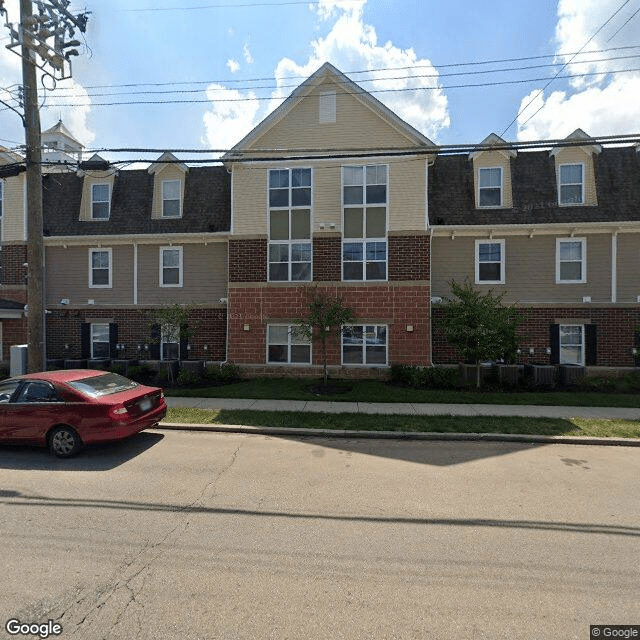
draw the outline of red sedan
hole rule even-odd
[[[167,408],[162,389],[145,386],[117,374],[98,370],[62,370],[17,376],[0,382],[0,441],[46,446],[58,457],[74,456],[84,444],[122,439],[154,426],[166,416]]]

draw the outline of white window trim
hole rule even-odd
[[[98,358],[103,356],[96,356],[94,352],[94,344],[95,342],[94,337],[94,326],[107,326],[107,339],[106,343],[110,349],[110,328],[109,323],[90,323],[90,346],[91,358]]]
[[[105,222],[110,219],[111,205],[111,184],[107,182],[95,182],[91,184],[90,192],[91,190],[91,205],[90,218],[92,221]],[[107,187],[108,193],[108,198],[106,201],[102,200],[94,200],[94,187],[101,186]],[[107,215],[105,218],[95,217],[94,214],[94,203],[103,203],[105,202],[107,203]]]
[[[385,359],[385,363],[371,364],[365,362],[359,363],[344,363],[344,337],[341,326],[340,343],[340,347],[341,365],[347,367],[357,367],[378,368],[387,367],[389,360],[389,340],[390,334],[389,329],[389,325],[372,323],[350,323],[352,324],[343,325],[343,327],[361,327],[364,333],[365,326],[386,327]],[[366,341],[363,339],[362,347],[363,361],[365,360],[366,350]]]
[[[586,328],[584,324],[560,324],[559,327],[558,345],[559,351],[559,364],[575,364],[579,366],[585,366],[586,349],[585,338]],[[562,337],[562,331],[563,327],[580,327],[581,339],[581,343],[580,347],[581,351],[581,357],[580,362],[574,363],[563,362],[562,357],[562,348],[563,346],[561,341]]]
[[[341,166],[341,189],[340,193],[341,207],[341,220],[342,232],[341,253],[340,257],[341,263],[341,277],[343,282],[387,282],[389,279],[389,241],[390,181],[390,164],[382,163],[377,165],[357,164],[349,164]],[[378,203],[367,205],[366,200],[366,166],[384,166],[386,169],[386,200],[384,204]],[[385,279],[366,279],[366,242],[384,242],[386,246],[385,275]],[[344,169],[349,168],[357,168],[360,167],[363,169],[363,203],[360,205],[345,205],[344,200]],[[363,246],[363,278],[359,280],[345,279],[344,272],[345,261],[344,258],[344,243],[352,243],[361,242]],[[367,206],[376,207],[385,206],[385,237],[366,238],[366,212]],[[349,238],[345,237],[344,232],[345,210],[361,208],[363,211],[363,238]]]
[[[584,206],[585,202],[585,163],[581,162],[565,162],[567,163],[558,164],[557,169],[557,187],[558,205],[562,207]],[[581,188],[581,201],[578,203],[563,203],[561,199],[561,187],[563,186],[561,182],[561,166],[581,166],[582,179]],[[566,186],[578,184],[576,183],[569,183]]]
[[[504,205],[504,168],[501,166],[493,166],[491,167],[478,167],[477,180],[477,208],[482,209],[502,208]],[[480,194],[482,188],[493,189],[497,187],[481,187],[480,174],[482,170],[493,170],[500,169],[500,201],[498,205],[480,205]]]
[[[161,246],[159,253],[159,286],[162,288],[178,288],[183,287],[183,246]],[[164,284],[163,281],[164,270],[163,263],[164,250],[179,251],[179,282],[176,284]]]
[[[171,179],[167,180],[161,180],[161,190],[160,217],[163,219],[177,219],[182,217],[182,181],[179,179]],[[178,185],[179,196],[178,197],[178,215],[165,215],[164,210],[164,206],[165,200],[169,201],[173,201],[176,199],[165,199],[164,194],[164,185],[169,183],[177,183]]]
[[[505,239],[498,240],[486,239],[476,239],[475,244],[475,284],[481,285],[488,284],[505,284]],[[500,244],[500,274],[501,278],[498,280],[480,280],[480,271],[479,250],[482,244]]]
[[[311,339],[309,342],[309,362],[291,362],[291,352],[292,342],[291,338],[292,328],[296,326],[283,323],[269,323],[266,328],[266,341],[265,339],[266,349],[265,362],[271,366],[295,366],[308,367],[313,365],[313,345]],[[271,343],[269,341],[269,327],[288,327],[287,362],[274,362],[269,360],[269,348]]]
[[[270,282],[280,283],[313,282],[313,239],[314,217],[314,172],[312,167],[306,166],[299,167],[269,168],[266,173],[266,182],[267,202],[266,221],[268,237],[267,246],[267,281]],[[271,211],[288,211],[289,237],[291,234],[292,212],[298,210],[304,210],[309,209],[309,215],[310,235],[309,239],[283,240],[271,240],[270,234],[271,230]],[[311,178],[310,183],[311,198],[309,206],[291,206],[291,193],[292,189],[291,182],[291,171],[295,169],[309,169]],[[270,190],[270,172],[273,171],[288,171],[290,179],[289,182],[289,199],[290,205],[286,207],[271,207],[269,202]],[[292,264],[291,253],[293,244],[309,244],[311,249],[310,268],[310,276],[308,280],[294,280],[291,278]],[[289,246],[288,276],[288,280],[271,280],[270,273],[270,244],[285,244]]]
[[[565,237],[563,238],[556,238],[556,284],[579,284],[587,282],[587,243],[585,237]],[[566,243],[567,242],[579,242],[582,244],[581,259],[581,279],[575,280],[560,279],[561,271],[560,249],[561,243]]]
[[[88,263],[89,271],[88,276],[89,288],[94,289],[105,289],[112,288],[113,257],[111,248],[89,248],[89,259]],[[108,280],[108,284],[101,285],[97,284],[93,284],[93,253],[107,253],[109,257]]]

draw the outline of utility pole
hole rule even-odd
[[[44,256],[43,231],[41,127],[39,113],[36,68],[34,61],[33,41],[27,29],[23,29],[22,56],[22,64],[26,153],[27,238],[27,254],[28,272],[27,295],[28,309],[27,324],[28,346],[28,372],[46,371],[46,353],[44,287]],[[20,0],[20,23],[24,26],[33,18],[31,0]]]
[[[20,21],[17,27],[10,23],[7,15],[6,24],[11,34],[11,43],[6,47],[22,57],[24,112],[22,118],[25,130],[26,155],[27,245],[27,300],[28,368],[29,372],[46,370],[46,332],[44,286],[44,263],[41,130],[39,111],[37,83],[37,67],[53,81],[54,88],[57,81],[72,77],[70,58],[78,55],[78,50],[71,47],[81,46],[79,41],[65,39],[73,36],[76,29],[85,32],[88,17],[86,13],[74,15],[67,9],[71,0],[20,0]],[[7,13],[4,0],[0,0],[0,13]],[[38,10],[36,15],[33,11],[34,3]]]

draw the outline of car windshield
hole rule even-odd
[[[140,385],[136,382],[114,373],[107,373],[103,375],[90,377],[74,381],[70,381],[68,384],[75,389],[91,397],[95,398],[133,389]]]

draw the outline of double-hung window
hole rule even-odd
[[[476,240],[476,255],[475,264],[476,284],[503,284],[505,281],[505,270],[504,266],[505,248],[505,240]]]
[[[110,213],[110,184],[93,184],[91,188],[92,200],[92,205],[91,216],[93,220],[108,220]]]
[[[584,164],[564,164],[559,166],[558,171],[559,183],[558,188],[559,192],[558,196],[560,205],[579,205],[584,203]]]
[[[585,333],[583,325],[559,325],[559,363],[564,364],[585,365],[585,350],[584,335]]]
[[[387,364],[387,325],[344,325],[342,331],[342,365],[363,365],[378,366]]]
[[[91,358],[109,358],[110,354],[110,338],[109,323],[92,323],[90,327],[90,338]]]
[[[89,288],[110,288],[112,285],[112,251],[110,248],[104,249],[89,249]]]
[[[160,287],[179,287],[183,286],[183,260],[182,247],[160,247]]]
[[[291,325],[268,325],[267,340],[267,359],[269,363],[307,364],[311,364],[311,345],[308,337],[303,334],[298,327]]]
[[[502,167],[494,168],[479,168],[478,173],[479,186],[478,189],[478,203],[480,207],[498,207],[502,206]]]
[[[162,182],[162,218],[177,218],[181,216],[181,184],[180,180],[166,180]]]
[[[372,165],[370,166],[343,166],[343,280],[354,280],[359,281],[387,279],[387,165]]]
[[[163,324],[161,328],[160,353],[161,360],[175,360],[180,358],[180,327],[177,325],[167,324]]]
[[[268,268],[270,281],[310,281],[312,270],[311,217],[311,169],[307,168],[269,170],[269,231]]]
[[[586,238],[556,239],[556,283],[582,283],[586,282]]]

